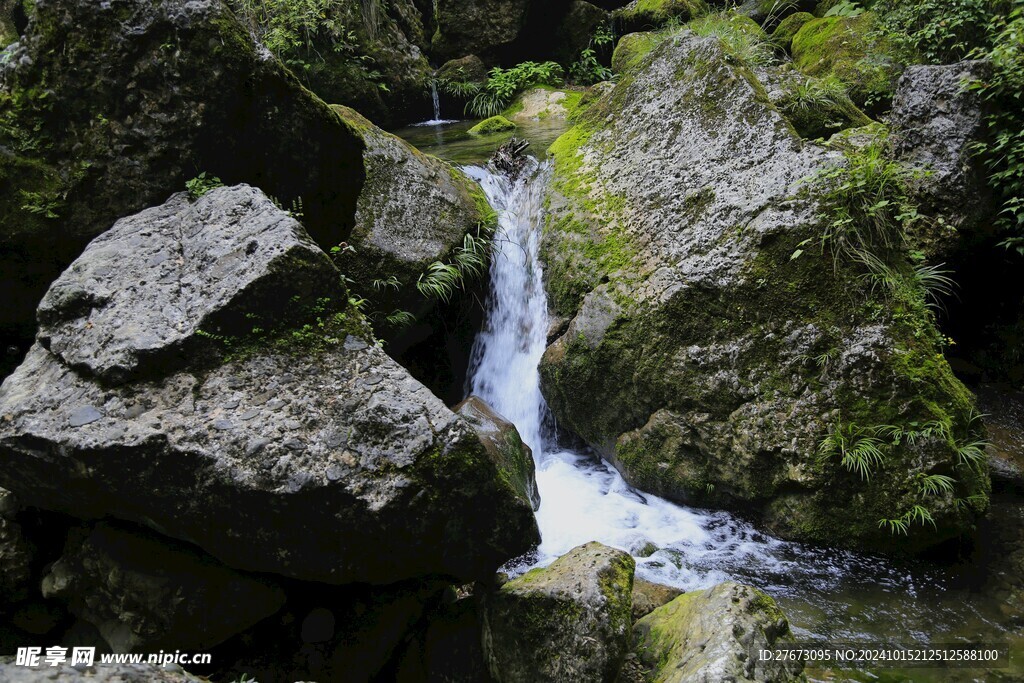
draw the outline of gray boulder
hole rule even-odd
[[[721,681],[755,681],[776,682],[801,680],[802,662],[763,662],[757,651],[792,641],[787,620],[772,598],[760,590],[727,581],[707,590],[683,594],[634,623],[635,648],[642,663],[652,669],[648,680],[657,683],[717,683]]]
[[[867,283],[865,269],[851,259],[834,261],[820,239],[831,220],[804,179],[847,162],[842,156],[801,140],[751,72],[729,60],[718,40],[681,32],[663,39],[638,59],[629,76],[580,114],[578,124],[550,147],[555,162],[541,251],[550,306],[573,322],[547,350],[541,364],[542,390],[561,425],[575,432],[616,465],[632,485],[682,503],[741,509],[761,516],[776,533],[803,540],[892,550],[892,535],[879,521],[903,516],[920,504],[936,523],[914,523],[899,547],[917,549],[966,532],[986,506],[987,472],[967,465],[956,451],[974,438],[971,395],[955,377],[941,354],[941,339],[922,300],[910,298],[895,306]],[[835,445],[837,434],[855,444],[889,424],[913,431],[922,424],[947,424],[947,435],[884,443],[885,475],[862,479]],[[925,496],[919,478],[941,471],[956,479],[955,493]]]
[[[592,542],[573,549],[548,567],[535,569],[505,584],[497,592],[483,597],[483,641],[485,654],[492,677],[499,683],[530,683],[572,681],[613,683],[617,679],[629,646],[631,617],[631,593],[635,564],[629,554]]]
[[[540,499],[535,477],[535,465],[530,447],[523,442],[515,426],[492,409],[485,401],[475,395],[468,397],[453,410],[473,427],[497,466],[502,476],[511,482],[520,496],[531,501],[534,510],[539,509]]]
[[[184,192],[173,196],[165,203],[118,222],[89,245],[88,252],[52,283],[38,308],[39,342],[68,366],[84,376],[111,383],[159,373],[188,362],[209,339],[199,334],[225,325],[241,311],[264,315],[272,308],[311,306],[320,293],[332,291],[339,277],[329,258],[310,238],[299,222],[273,204],[260,190],[244,185],[214,189],[192,204]]]
[[[91,529],[79,528],[70,532],[62,557],[51,566],[42,583],[43,597],[63,599],[76,616],[92,624],[114,652],[155,652],[161,649],[204,651],[276,612],[285,602],[284,591],[264,579],[242,575],[183,545],[171,543],[166,539],[101,523]]]
[[[473,429],[369,340],[364,319],[347,301],[340,284],[316,293],[304,288],[319,278],[323,264],[302,250],[309,263],[294,259],[288,277],[272,278],[276,300],[286,302],[318,297],[313,309],[298,305],[278,324],[244,309],[231,309],[243,322],[276,332],[270,337],[222,326],[201,335],[225,343],[229,355],[219,364],[204,356],[181,368],[156,365],[146,380],[107,388],[38,343],[0,389],[0,452],[5,460],[0,482],[29,504],[85,518],[112,516],[140,523],[164,534],[196,544],[231,567],[329,583],[385,583],[433,574],[466,581],[488,577],[504,561],[527,550],[540,539],[530,504],[503,478]],[[210,252],[190,252],[188,258],[212,265],[214,254],[246,254],[248,272],[264,272],[277,253],[259,245],[288,243],[295,238],[295,225],[281,212],[275,221],[260,209],[265,199],[237,205],[233,200],[252,191],[235,188],[209,194],[207,204],[231,204],[210,212],[232,217],[236,224]],[[131,302],[118,292],[143,287],[128,268],[103,279],[79,278],[81,301]],[[159,210],[124,219],[118,230],[138,221],[150,223],[152,233],[180,229],[181,223],[150,220],[167,214]],[[85,251],[68,273],[92,273],[108,242],[102,241]],[[155,339],[171,339],[177,316],[150,316]],[[274,232],[247,254],[252,238],[244,226],[252,219]],[[182,269],[210,280],[196,290],[206,292],[228,268]],[[76,322],[64,314],[70,328],[85,328],[93,308],[83,305]],[[114,333],[107,343],[121,348],[131,345]],[[147,239],[164,245],[167,238],[153,233]],[[123,241],[124,254],[141,248]],[[212,290],[206,301],[225,301]],[[191,340],[174,338],[186,348]]]
[[[917,197],[930,212],[940,215],[945,222],[935,226],[932,234],[919,236],[929,253],[941,255],[955,243],[958,233],[968,235],[988,225],[994,208],[982,166],[972,152],[972,145],[983,139],[987,129],[984,121],[985,107],[979,92],[969,86],[987,78],[991,67],[984,61],[967,61],[950,65],[909,67],[899,80],[889,120],[893,137],[895,157],[926,173],[916,184]]]

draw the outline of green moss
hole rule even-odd
[[[891,101],[899,71],[889,44],[874,31],[876,17],[871,12],[866,12],[856,17],[834,17],[815,19],[804,24],[792,39],[792,52],[795,66],[806,75],[822,77],[833,76],[847,86],[850,97],[858,107],[877,106],[884,109]]]
[[[618,19],[630,32],[645,29],[657,28],[673,20],[684,22],[705,14],[709,11],[708,4],[702,0],[639,0],[635,6],[628,6],[617,12]]]
[[[482,121],[469,129],[468,133],[472,135],[485,135],[498,133],[515,130],[517,125],[503,116],[495,115]]]
[[[620,74],[630,71],[642,63],[644,58],[667,38],[667,33],[661,32],[638,32],[625,35],[618,41],[613,54],[611,64],[614,72]]]
[[[807,23],[815,19],[813,14],[806,12],[799,12],[788,16],[780,22],[771,35],[772,42],[779,48],[789,52],[794,38],[801,28]]]

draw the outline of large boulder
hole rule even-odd
[[[438,0],[435,5],[436,31],[431,42],[431,54],[443,59],[450,59],[469,54],[475,54],[485,58],[492,58],[517,40],[526,23],[532,0]]]
[[[483,644],[491,675],[497,683],[535,683],[573,680],[582,683],[616,682],[629,646],[631,615],[631,594],[635,563],[627,553],[592,542],[573,549],[548,567],[535,569],[505,584],[496,593],[485,595],[483,612]]]
[[[0,68],[0,283],[7,301],[0,316],[0,332],[6,340],[32,338],[34,310],[45,289],[91,240],[119,218],[160,203],[202,171],[230,183],[246,182],[260,187],[288,207],[301,198],[307,227],[323,247],[339,243],[350,231],[363,175],[360,138],[253,39],[221,0],[121,0],[113,3],[44,0],[35,3],[27,30]]]
[[[219,358],[209,353],[186,354],[186,366],[152,364],[144,379],[115,386],[104,385],[93,374],[98,366],[71,367],[59,354],[38,343],[0,389],[0,482],[29,504],[88,518],[111,516],[133,521],[197,545],[231,567],[329,583],[385,583],[432,574],[470,580],[488,577],[500,564],[539,541],[531,505],[504,479],[473,430],[372,342],[361,314],[347,300],[336,273],[334,287],[309,291],[329,262],[325,254],[287,258],[291,268],[271,268],[287,243],[312,244],[300,225],[253,188],[214,189],[190,206],[175,196],[166,205],[121,220],[74,263],[52,290],[72,292],[79,305],[62,307],[63,326],[89,333],[94,319],[113,329],[94,357],[107,358],[104,345],[153,353],[172,345],[189,349],[191,341],[168,330],[204,318],[213,326],[192,333],[224,347]],[[290,307],[281,314],[249,309],[238,296],[223,319],[211,320],[210,313],[224,300],[215,283],[235,285],[239,259],[248,273],[268,272],[259,287]],[[127,268],[105,272],[105,251],[119,235],[121,253],[144,253],[148,245],[178,244],[169,259],[148,258],[149,276]],[[203,242],[195,226],[211,215],[227,221],[221,242]],[[154,308],[145,336],[127,322],[143,317],[133,307]],[[166,293],[155,301],[142,293],[147,289]],[[195,241],[195,251],[185,251],[183,240]]]
[[[376,334],[386,342],[388,353],[449,403],[461,399],[473,338],[484,316],[490,240],[496,225],[496,216],[479,186],[451,164],[420,152],[396,136],[379,129],[352,109],[336,105],[334,109],[361,137],[366,149],[363,160],[366,180],[359,195],[349,247],[336,258],[356,294],[364,299]],[[455,280],[446,277],[457,271]]]
[[[541,362],[542,390],[559,421],[612,461],[631,484],[679,502],[739,508],[758,514],[778,533],[790,537],[844,545],[893,549],[891,533],[879,523],[927,510],[935,523],[910,523],[902,549],[920,548],[966,532],[987,503],[988,478],[983,465],[972,467],[963,453],[976,437],[972,396],[956,379],[939,351],[940,339],[921,297],[893,301],[865,283],[863,266],[805,246],[819,243],[829,221],[804,179],[845,162],[840,155],[801,141],[749,71],[730,62],[718,41],[682,34],[661,43],[551,147],[554,169],[542,248],[549,301],[556,315],[573,318],[565,333],[548,348]],[[878,443],[884,463],[869,479],[852,472],[860,450]],[[920,482],[935,473],[955,479],[954,491],[925,494]],[[881,440],[888,425],[921,438]]]
[[[204,651],[277,611],[285,602],[284,590],[264,579],[241,574],[182,544],[174,544],[161,537],[101,523],[92,528],[78,528],[69,533],[63,556],[50,567],[42,582],[43,596],[68,601],[71,613],[95,626],[111,649],[117,653],[181,649]]]
[[[779,682],[800,680],[803,663],[798,661],[763,661],[758,652],[792,641],[787,620],[770,596],[752,587],[726,582],[709,589],[683,594],[639,620],[634,626],[635,647],[642,663],[651,668],[649,680],[655,683],[678,683],[726,681],[756,681]]]
[[[994,209],[983,167],[977,160],[972,147],[986,135],[985,108],[980,93],[969,85],[986,79],[991,69],[986,62],[969,61],[951,65],[909,67],[899,81],[889,119],[896,157],[923,173],[916,185],[916,195],[928,211],[944,218],[939,234],[929,235],[928,253],[946,253],[959,235],[974,237],[980,228],[987,228]]]

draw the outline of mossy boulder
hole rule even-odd
[[[445,83],[469,83],[481,85],[487,81],[488,71],[484,63],[475,55],[469,55],[445,62],[436,72],[435,76],[438,82],[442,84],[442,90]]]
[[[518,122],[542,120],[568,120],[576,110],[583,97],[583,93],[577,90],[558,89],[548,86],[538,86],[527,90],[519,94],[502,115],[514,123]]]
[[[792,38],[791,49],[794,62],[799,70],[810,76],[837,78],[847,86],[850,97],[857,106],[872,111],[885,111],[891,101],[901,69],[887,41],[874,32],[876,19],[873,13],[865,12],[855,17],[832,17],[816,19],[804,23]]]
[[[621,37],[616,45],[612,58],[611,64],[613,71],[617,74],[624,74],[642,62],[643,58],[648,54],[668,36],[665,32],[633,32]]]
[[[873,121],[852,102],[842,84],[832,80],[804,76],[787,65],[773,70],[771,74],[763,73],[771,100],[787,118],[801,137],[808,139],[826,139],[840,131],[870,125]]]
[[[534,510],[539,509],[540,501],[535,475],[535,465],[530,447],[523,442],[515,426],[496,412],[485,402],[477,396],[469,396],[453,410],[474,428],[498,468],[499,475],[509,482],[521,498],[530,502]]]
[[[634,0],[612,14],[620,33],[624,34],[660,28],[670,21],[685,22],[707,13],[710,7],[704,0]]]
[[[791,661],[784,662],[762,661],[758,651],[793,642],[787,620],[772,598],[758,589],[728,581],[709,589],[683,594],[637,621],[634,627],[634,647],[642,663],[651,668],[648,680],[654,683],[681,683],[689,681],[769,681],[777,683],[802,680],[803,662]]]
[[[807,23],[815,19],[814,15],[808,12],[799,12],[785,17],[775,28],[771,34],[771,39],[773,43],[781,49],[790,52],[793,40],[798,31]]]
[[[487,135],[506,132],[517,129],[517,125],[503,116],[497,115],[483,120],[478,123],[469,129],[468,133],[472,135]]]
[[[367,310],[377,312],[373,320],[377,334],[393,342],[397,335],[406,334],[409,320],[395,320],[395,310],[421,317],[438,304],[438,300],[419,291],[416,283],[427,274],[432,263],[451,263],[468,237],[486,244],[492,229],[490,208],[479,187],[459,170],[435,157],[422,153],[398,137],[379,128],[350,108],[336,105],[332,108],[360,137],[365,148],[362,160],[365,180],[357,201],[353,228],[346,242],[354,249],[338,255],[338,263],[351,282],[352,289],[369,302]],[[476,280],[487,269],[484,262],[477,273],[465,273],[466,280]],[[458,301],[461,290],[450,293]]]
[[[631,628],[631,595],[635,563],[627,553],[592,542],[573,549],[546,568],[535,569],[505,584],[496,592],[485,595],[483,606],[483,639],[485,654],[492,677],[498,683],[553,683],[567,681],[586,683],[612,683],[616,681],[629,647]]]
[[[51,281],[79,254],[86,244],[120,218],[161,202],[202,171],[230,183],[246,182],[261,187],[287,206],[302,198],[305,226],[324,248],[348,237],[363,177],[361,139],[262,48],[220,0],[90,3],[61,0],[36,2],[25,34],[3,67],[0,100],[0,282],[7,304],[0,316],[0,331],[6,344],[31,338],[35,306]]]
[[[572,319],[564,333],[547,350],[541,362],[542,391],[560,423],[612,461],[632,485],[682,503],[746,510],[785,537],[864,548],[893,549],[891,533],[878,524],[925,505],[936,523],[912,524],[898,551],[919,549],[968,532],[987,505],[988,482],[984,467],[969,467],[958,452],[978,434],[972,419],[973,397],[953,375],[941,352],[941,340],[919,289],[893,300],[867,284],[862,266],[813,249],[831,220],[804,179],[846,162],[841,155],[802,141],[751,72],[731,60],[718,40],[685,34],[660,44],[604,96],[584,110],[576,126],[551,145],[554,166],[541,251],[553,314]],[[838,430],[874,430],[890,424],[912,431],[926,424],[943,424],[942,433],[893,444],[869,481],[842,464],[842,454],[821,445]],[[955,478],[954,492],[924,494],[920,479],[934,474]]]
[[[309,40],[309,46],[299,46],[281,57],[309,89],[328,102],[353,107],[381,126],[394,126],[428,118],[432,110],[429,84],[434,72],[426,56],[429,44],[421,13],[412,0],[397,0],[366,2],[359,0],[333,0],[322,17],[323,23],[343,27],[342,31],[324,29],[303,37]],[[271,6],[268,12],[296,12],[289,5]]]

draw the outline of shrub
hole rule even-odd
[[[563,69],[558,63],[549,61],[541,63],[527,61],[506,70],[495,66],[489,73],[488,80],[476,94],[467,106],[467,110],[479,118],[487,118],[498,114],[509,106],[516,95],[523,90],[534,85],[560,85],[563,81]]]

